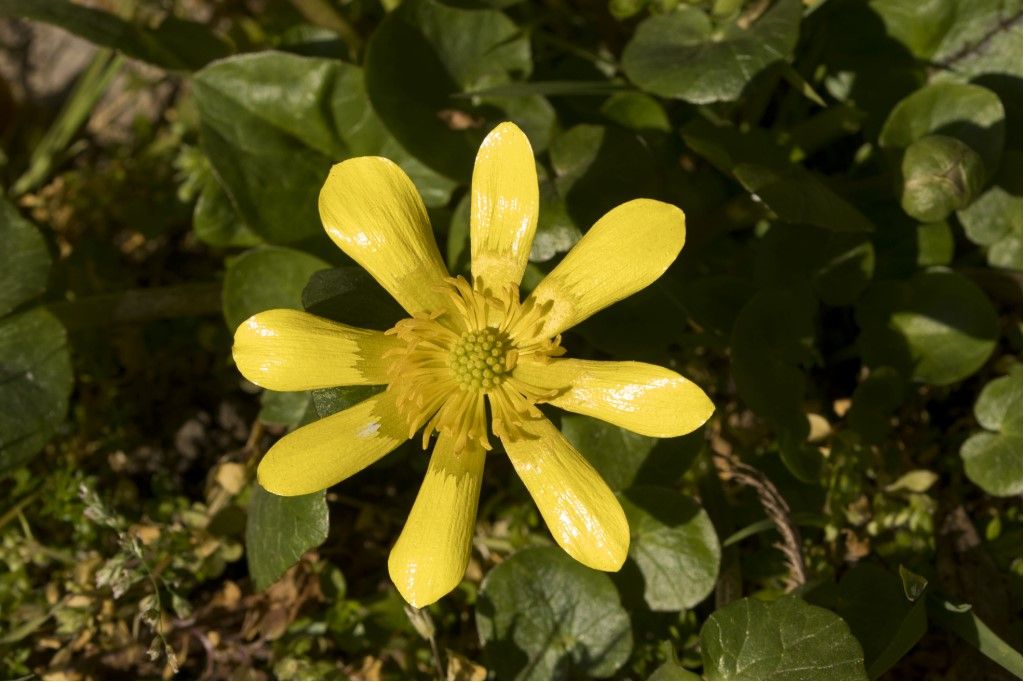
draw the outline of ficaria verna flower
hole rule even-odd
[[[385,390],[345,410],[295,430],[278,441],[258,465],[258,480],[269,492],[286,496],[308,494],[334,485],[378,460],[423,429],[423,447],[437,434],[425,479],[388,562],[389,572],[401,595],[420,608],[443,597],[462,580],[469,558],[485,456],[492,448],[488,423],[538,507],[555,540],[568,554],[587,566],[604,571],[618,571],[626,557],[630,534],[620,503],[596,471],[537,408],[539,402],[597,418],[646,436],[673,437],[691,432],[707,420],[715,407],[699,387],[669,369],[644,363],[561,359],[560,334],[602,309],[646,287],[666,271],[684,245],[685,215],[675,206],[645,198],[627,202],[606,213],[523,301],[518,286],[525,271],[538,219],[539,192],[533,151],[524,133],[512,123],[501,123],[486,137],[478,153],[471,184],[471,282],[449,276],[434,240],[424,205],[409,177],[394,162],[378,157],[353,158],[333,166],[319,196],[319,211],[328,236],[350,257],[370,273],[411,315],[386,332],[355,328],[300,311],[279,308],[256,314],[238,326],[232,354],[242,374],[259,386],[282,392],[352,385],[387,385]]]

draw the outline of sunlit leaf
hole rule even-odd
[[[671,12],[653,15],[641,23],[623,54],[623,68],[627,76],[644,90],[660,96],[676,98],[699,104],[737,99],[753,76],[771,64],[788,59],[796,43],[802,12],[801,4],[796,0],[776,0],[768,10],[756,18],[746,17],[720,27],[703,9],[684,5]]]
[[[1019,496],[1022,489],[1022,463],[1021,453],[1024,448],[1022,437],[1022,373],[1020,365],[1015,365],[1007,375],[993,380],[986,385],[975,402],[974,411],[977,421],[986,430],[972,435],[961,446],[960,454],[964,461],[965,470],[969,478],[991,495],[1002,496]]]
[[[713,613],[703,626],[700,635],[705,678],[712,680],[838,680],[867,679],[861,647],[850,631],[849,626],[836,614],[793,597],[786,597],[769,604],[753,598],[741,599]]]

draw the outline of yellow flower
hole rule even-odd
[[[664,273],[684,245],[685,217],[677,207],[643,198],[617,206],[600,219],[523,302],[519,290],[536,228],[539,202],[535,160],[527,138],[515,124],[503,123],[488,134],[477,155],[471,186],[471,247],[473,283],[449,276],[435,243],[422,200],[407,175],[391,161],[376,157],[353,158],[333,166],[319,197],[319,210],[327,234],[345,253],[368,271],[411,315],[386,332],[359,329],[294,310],[270,310],[250,317],[236,330],[233,355],[242,374],[257,385],[280,392],[353,385],[387,385],[386,390],[346,410],[296,430],[278,441],[259,464],[258,480],[265,489],[279,495],[300,495],[328,488],[377,461],[423,428],[423,447],[438,433],[424,483],[388,561],[391,578],[406,601],[420,608],[441,598],[461,582],[468,562],[488,438],[488,404],[492,428],[559,545],[582,564],[604,571],[618,571],[626,557],[630,534],[621,506],[601,477],[536,407],[539,402],[597,418],[647,436],[672,437],[692,432],[708,419],[715,407],[699,387],[669,369],[644,363],[561,359],[560,334],[600,310],[644,288]]]

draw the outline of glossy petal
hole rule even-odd
[[[299,428],[279,440],[267,453],[259,465],[257,473],[259,484],[270,492],[282,496],[302,495],[325,489],[343,480],[373,463],[408,439],[408,429],[405,421],[397,411],[389,394],[385,392],[376,395],[348,409]]]
[[[518,285],[525,270],[537,225],[539,206],[539,190],[533,151],[525,134],[513,123],[507,122],[499,125],[485,138],[477,154],[472,181],[472,198],[470,224],[473,276],[483,281],[485,287],[499,292],[510,283]]]
[[[384,352],[399,345],[397,338],[378,332],[355,328],[300,311],[287,309],[274,309],[257,314],[244,321],[235,332],[232,354],[241,373],[256,385],[276,391],[296,391],[337,386],[383,384],[387,382],[382,356]]]
[[[454,453],[454,439],[442,434],[438,437],[426,476],[402,532],[390,554],[388,564],[391,579],[405,600],[417,609],[433,603],[454,589],[463,578],[469,560],[485,457],[485,451],[472,441],[462,452]]]
[[[536,337],[553,336],[571,327],[604,308],[646,287],[663,274],[679,253],[685,240],[685,215],[676,206],[649,199],[638,199],[620,205],[603,216],[570,251],[557,267],[542,280],[529,298],[545,312],[543,326]]]
[[[703,425],[714,411],[714,405],[700,387],[671,370],[647,363],[598,361],[566,359],[545,363],[521,361],[515,370],[515,377],[540,388],[559,390],[559,395],[547,402],[563,409],[594,417],[644,435],[662,438],[680,436],[691,432]]]
[[[446,301],[436,288],[448,275],[439,253],[423,202],[412,182],[403,170],[390,160],[379,157],[358,157],[339,163],[332,168],[319,196],[320,215],[327,234],[343,251],[371,274],[410,314],[440,310]]]
[[[592,568],[605,571],[618,571],[627,556],[630,534],[623,511],[615,496],[597,472],[545,417],[525,424],[529,437],[501,439],[519,476],[531,494],[556,542],[575,559]]]

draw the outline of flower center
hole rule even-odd
[[[520,302],[517,286],[497,295],[482,292],[461,278],[451,278],[442,289],[449,298],[446,309],[416,315],[400,321],[388,332],[404,342],[404,346],[389,351],[386,357],[389,379],[388,390],[408,424],[410,437],[422,427],[424,449],[433,433],[443,433],[454,439],[454,447],[458,452],[472,441],[489,450],[486,404],[490,406],[492,430],[500,437],[522,435],[524,422],[543,416],[534,404],[551,398],[558,392],[532,386],[512,375],[518,362],[524,357],[543,362],[564,352],[557,339],[536,338],[537,330],[541,327],[543,311]]]
[[[478,390],[487,391],[500,385],[515,367],[515,354],[510,352],[513,346],[507,334],[491,327],[480,330],[466,331],[454,344],[449,356],[449,367],[460,389],[465,391]]]

